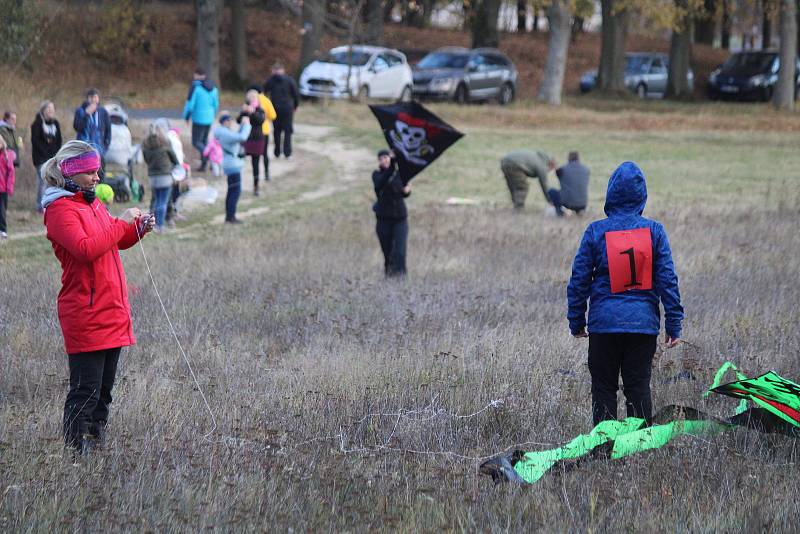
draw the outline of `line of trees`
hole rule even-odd
[[[671,32],[670,56],[666,97],[680,99],[689,96],[688,76],[694,43],[713,44],[717,29],[720,25],[720,44],[724,49],[730,46],[732,13],[747,8],[761,12],[762,43],[766,48],[771,42],[772,20],[777,18],[781,60],[779,82],[773,97],[775,106],[782,109],[794,109],[794,57],[800,50],[800,39],[798,35],[799,0],[599,0],[602,18],[600,59],[598,69],[597,89],[602,93],[620,94],[626,91],[624,78],[626,41],[633,20],[646,20],[654,29]],[[286,9],[302,19],[302,42],[299,63],[300,70],[319,56],[322,37],[330,33],[351,44],[358,42],[382,44],[384,25],[393,14],[399,14],[406,24],[422,27],[429,25],[436,6],[436,0],[303,0],[300,5],[292,0],[266,0],[269,4]],[[526,31],[529,9],[534,13],[533,31],[538,30],[538,13],[544,13],[549,27],[548,51],[543,80],[536,99],[554,105],[560,104],[570,42],[582,31],[584,20],[592,16],[596,0],[516,0],[518,32]],[[219,81],[219,35],[222,10],[227,2],[231,10],[232,29],[233,81],[240,85],[248,79],[245,28],[244,0],[194,0],[197,16],[198,61],[215,81]],[[464,23],[471,33],[473,47],[498,47],[501,38],[498,22],[503,0],[462,0]]]

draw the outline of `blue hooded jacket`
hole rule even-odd
[[[195,80],[192,84],[183,111],[183,118],[187,120],[191,119],[194,124],[205,126],[211,125],[216,117],[219,106],[219,101],[218,90],[210,81],[204,80]]]
[[[659,298],[664,307],[666,334],[679,339],[684,312],[680,299],[677,276],[675,272],[668,238],[662,224],[641,216],[647,200],[646,182],[642,170],[634,162],[624,162],[616,169],[609,181],[605,205],[606,219],[593,222],[587,227],[572,266],[572,275],[567,289],[569,329],[574,335],[587,325],[586,316],[587,298],[589,302],[588,332],[593,333],[636,333],[658,335],[660,328]],[[651,290],[631,290],[612,294],[611,289],[605,238],[607,232],[636,229],[649,227],[652,243],[653,277]]]

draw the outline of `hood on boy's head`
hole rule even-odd
[[[644,210],[647,199],[647,191],[645,177],[642,171],[636,163],[628,161],[621,164],[614,172],[609,180],[604,210],[607,215],[633,214],[641,215]]]
[[[205,90],[209,91],[213,90],[215,86],[212,80],[206,79],[201,81],[201,84]]]

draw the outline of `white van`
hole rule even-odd
[[[333,48],[325,58],[310,63],[301,73],[299,87],[301,95],[308,97],[327,98],[344,98],[350,95],[356,96],[360,99],[371,98],[391,99],[406,101],[411,100],[413,80],[412,72],[405,55],[397,50],[372,46],[355,45],[351,47],[345,46]]]

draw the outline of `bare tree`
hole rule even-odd
[[[695,17],[688,5],[689,0],[674,0],[678,12],[684,14],[680,20],[675,21],[671,39],[667,83],[665,96],[669,98],[684,98],[691,95],[688,79],[692,50],[692,36]]]
[[[248,82],[247,65],[247,45],[245,19],[244,0],[229,0],[231,11],[233,71],[234,78],[236,85],[242,87]]]
[[[527,29],[527,18],[528,4],[527,0],[517,0],[517,33],[525,33]]]
[[[762,49],[766,49],[770,48],[772,39],[772,16],[774,7],[773,2],[776,0],[761,0],[762,12]]]
[[[297,75],[298,78],[303,69],[318,57],[320,52],[321,40],[324,33],[325,26],[326,6],[325,0],[304,0],[302,10],[302,20],[303,20],[301,49],[300,58]]]
[[[468,16],[472,37],[472,47],[497,47],[499,43],[498,19],[501,5],[501,0],[474,0],[471,4]]]
[[[540,101],[553,105],[560,105],[569,44],[571,35],[570,26],[570,0],[552,0],[550,5],[546,9],[549,26],[549,36],[548,51],[543,80],[537,98]]]
[[[793,112],[795,104],[795,88],[796,48],[798,28],[797,23],[797,4],[795,0],[781,0],[779,17],[780,33],[780,67],[773,103],[776,108]]]
[[[363,36],[365,42],[371,44],[379,45],[383,44],[384,22],[383,16],[385,0],[366,0],[364,17],[365,25]]]
[[[698,14],[695,20],[694,42],[700,44],[713,45],[716,31],[716,22],[717,0],[703,0],[702,9],[698,9]]]
[[[720,32],[721,40],[721,48],[728,50],[730,47],[730,39],[732,27],[731,6],[731,0],[722,0],[721,28]]]
[[[630,15],[625,3],[618,0],[601,0],[602,18],[601,53],[597,84],[600,91],[608,93],[621,93],[625,91],[624,71],[625,67],[625,49]]]
[[[197,20],[197,33],[198,65],[206,71],[207,77],[216,83],[220,83],[219,56],[219,30],[221,14],[221,0],[195,0],[195,8]]]

